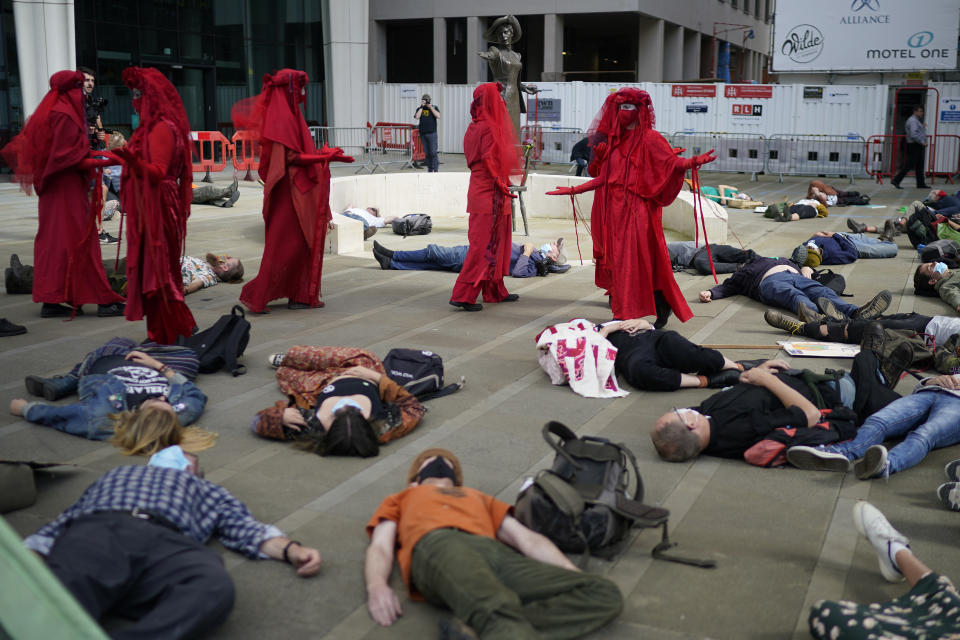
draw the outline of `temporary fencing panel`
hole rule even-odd
[[[584,135],[580,129],[572,128],[552,128],[542,127],[540,138],[540,161],[548,163],[569,163],[573,147]]]
[[[371,129],[366,127],[345,127],[341,128],[327,127],[310,127],[311,134],[317,149],[321,148],[324,144],[342,149],[345,154],[354,158],[357,173],[367,170],[373,171],[372,158],[369,148],[371,137]]]
[[[687,149],[681,156],[690,157],[715,149],[717,159],[708,166],[709,171],[751,173],[753,177],[764,169],[765,147],[765,140],[763,135],[723,132],[676,132],[670,138],[673,146]]]
[[[249,131],[237,131],[232,137],[233,148],[232,146],[233,166],[237,172],[245,172],[244,181],[254,181],[253,172],[259,169],[260,148],[260,144],[259,140],[254,140]]]
[[[878,182],[882,182],[882,178],[895,176],[901,168],[904,160],[905,135],[873,135],[866,141],[866,165],[867,173],[875,177]],[[924,160],[924,171],[926,176],[942,176],[952,183],[952,177],[960,172],[960,135],[927,135],[928,143]]]
[[[412,138],[413,126],[408,124],[379,122],[372,127],[368,148],[371,162],[371,173],[387,164],[402,164],[401,168],[413,165],[413,145]]]
[[[809,134],[774,134],[767,139],[766,154],[766,172],[774,174],[785,175],[803,175],[846,176],[853,177],[866,175],[864,165],[865,139],[859,135],[836,136]]]
[[[203,182],[212,182],[210,172],[219,172],[226,168],[227,163],[232,154],[232,144],[220,131],[198,131],[190,133],[194,143],[193,148],[193,156],[194,160],[192,167],[193,173],[204,172]]]

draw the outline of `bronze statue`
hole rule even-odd
[[[522,66],[520,54],[512,49],[512,44],[521,38],[522,32],[518,21],[514,15],[497,18],[483,34],[485,41],[493,43],[486,52],[477,53],[488,62],[494,80],[503,85],[502,96],[517,134],[520,139],[520,113],[526,113],[519,93],[537,94],[536,85],[522,83],[519,79]]]

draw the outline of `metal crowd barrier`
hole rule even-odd
[[[721,172],[751,173],[751,181],[757,180],[756,175],[764,171],[766,141],[763,135],[725,132],[699,132],[681,131],[673,134],[669,139],[673,147],[681,147],[686,149],[682,156],[687,158],[704,153],[711,149],[715,150],[717,160],[707,166],[707,170]]]
[[[845,136],[835,135],[805,134],[774,134],[766,139],[766,173],[779,174],[779,181],[783,182],[783,175],[846,176],[853,182],[855,177],[865,177],[864,165],[865,141],[862,136],[853,133]]]
[[[371,128],[367,148],[370,159],[371,174],[386,165],[393,164],[400,164],[402,168],[413,167],[413,153],[414,149],[413,140],[413,125],[399,123],[379,122]]]
[[[874,177],[881,184],[884,177],[892,177],[898,173],[904,160],[905,137],[902,133],[897,135],[874,135],[867,138],[864,164],[867,174]],[[954,175],[960,173],[960,136],[952,134],[927,135],[928,142],[924,162],[924,174],[932,178],[938,176],[943,177],[952,184]]]
[[[309,127],[316,147],[320,148],[325,144],[331,147],[339,147],[348,155],[355,159],[356,173],[369,170],[372,174],[374,169],[373,158],[369,147],[372,135],[371,130],[365,127],[316,127]]]

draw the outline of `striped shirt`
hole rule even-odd
[[[52,522],[24,540],[26,547],[46,556],[58,537],[70,522],[80,517],[103,511],[129,511],[138,508],[161,516],[177,526],[184,535],[202,544],[214,535],[226,547],[252,558],[267,558],[260,551],[261,544],[268,539],[285,535],[277,528],[255,520],[244,505],[225,489],[185,471],[168,468],[148,466],[122,466],[109,471],[88,487],[78,500]]]

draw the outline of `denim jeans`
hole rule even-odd
[[[429,244],[426,248],[412,251],[395,251],[391,259],[390,268],[400,270],[440,270],[460,272],[467,254],[468,246],[442,247],[435,244]]]
[[[929,451],[955,444],[960,442],[960,397],[945,391],[930,390],[917,393],[896,400],[867,418],[857,432],[856,438],[850,441],[824,447],[825,451],[839,453],[851,460],[860,459],[871,445],[881,444],[889,438],[907,435],[902,442],[890,449],[888,456],[888,470],[890,474],[898,472],[918,464]]]
[[[420,136],[425,156],[428,172],[438,172],[438,158],[437,154],[438,142],[438,135],[435,131],[434,133],[421,133]]]
[[[897,256],[897,246],[894,242],[882,241],[876,238],[866,236],[866,234],[858,233],[847,233],[843,232],[836,235],[842,235],[851,241],[856,248],[859,258],[871,259],[876,258],[890,258]]]
[[[816,298],[825,297],[832,301],[838,310],[849,317],[858,307],[840,298],[833,290],[797,273],[789,272],[780,272],[769,276],[762,280],[758,288],[761,301],[772,306],[780,307],[795,313],[800,302],[815,310],[819,308],[815,302]]]

